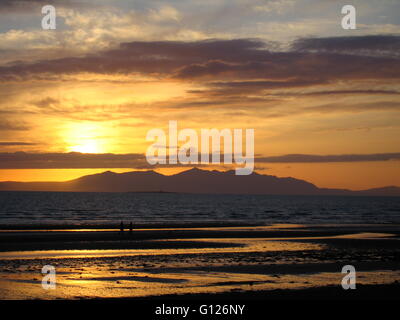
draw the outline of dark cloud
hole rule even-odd
[[[222,97],[233,99],[233,96],[241,97],[244,95],[257,94],[261,95],[265,93],[267,94],[269,99],[287,96],[320,96],[343,95],[400,95],[400,92],[395,90],[372,90],[367,89],[357,90],[325,90],[306,92],[296,92],[278,91],[270,92],[273,90],[299,88],[311,87],[321,85],[326,85],[330,83],[328,81],[295,79],[284,81],[241,81],[219,82],[213,82],[206,84],[207,89],[203,90],[187,90],[188,93],[199,95],[207,95],[215,98]],[[261,101],[261,96],[257,97]]]
[[[333,37],[329,38],[305,38],[297,40],[293,43],[292,48],[295,51],[306,51],[329,52],[341,52],[357,54],[383,55],[396,56],[400,56],[400,36],[392,35],[368,35],[366,36]]]
[[[242,40],[212,40],[192,42],[181,42],[167,41],[145,42],[141,41],[128,43],[122,43],[118,48],[82,57],[70,57],[66,58],[40,61],[28,64],[19,63],[9,66],[0,67],[0,71],[2,78],[8,79],[24,77],[33,74],[56,74],[86,72],[103,73],[121,73],[125,74],[137,72],[149,74],[157,74],[170,75],[183,66],[215,60],[222,57],[228,61],[232,61],[238,63],[242,60],[255,59],[259,59],[268,51],[257,50],[263,48],[267,45],[262,42],[254,40]]]
[[[18,122],[9,121],[9,120],[0,119],[0,131],[22,131],[30,129],[30,127],[24,123]]]
[[[265,115],[266,118],[277,118],[300,115],[307,114],[317,113],[322,114],[332,114],[340,112],[343,113],[353,113],[370,112],[393,111],[400,111],[400,102],[394,101],[379,101],[377,102],[351,103],[338,103],[336,102],[323,104],[310,107],[296,108],[298,109],[287,111],[277,111],[273,110]]]
[[[68,153],[34,153],[16,152],[14,153],[0,153],[0,169],[49,169],[88,168],[138,168],[148,165],[144,155],[140,154],[86,154],[74,152]]]
[[[217,88],[242,89],[247,89],[251,90],[256,89],[268,89],[285,88],[289,88],[307,86],[319,83],[321,82],[317,81],[305,81],[301,79],[292,79],[285,81],[246,81],[224,82],[218,82],[212,83],[209,85]]]
[[[275,163],[316,163],[339,162],[362,162],[379,161],[400,160],[400,153],[382,153],[380,154],[354,154],[332,155],[318,155],[296,154],[291,154],[279,156],[260,157],[255,160],[256,162]]]
[[[298,112],[314,112],[329,113],[338,111],[349,112],[375,111],[385,110],[389,111],[393,110],[394,111],[400,111],[400,101],[378,101],[380,102],[357,103],[352,104],[344,103],[340,104],[336,103],[331,103],[312,107],[304,108]]]
[[[397,98],[399,91],[387,89],[379,84],[396,83],[400,77],[400,60],[393,57],[357,55],[359,48],[368,46],[368,40],[382,39],[385,50],[397,49],[398,37],[374,36],[373,38],[361,37],[354,48],[348,45],[349,37],[337,38],[303,39],[296,42],[290,51],[280,52],[272,51],[270,44],[255,39],[211,40],[187,42],[179,41],[156,41],[150,42],[138,41],[121,44],[116,48],[80,57],[72,57],[43,60],[31,63],[17,63],[0,67],[0,80],[20,80],[41,78],[55,80],[59,75],[86,72],[106,74],[131,74],[140,73],[153,76],[160,80],[169,79],[196,82],[202,85],[202,89],[187,91],[191,95],[145,105],[139,105],[134,102],[116,106],[88,106],[70,101],[66,103],[50,97],[37,101],[32,101],[28,112],[67,116],[74,119],[97,121],[125,119],[131,117],[133,112],[150,117],[152,107],[164,110],[194,108],[236,108],[244,105],[248,108],[260,106],[267,110],[272,103],[279,104],[287,96],[380,95],[388,98],[380,102],[330,104],[300,107],[290,111],[270,111],[266,116],[270,118],[307,113],[354,112],[389,110],[399,111],[399,102],[386,100]],[[352,54],[328,51],[330,44],[334,45],[339,42],[345,50],[355,50]],[[352,82],[351,88],[361,88],[345,90],[332,88],[338,83]],[[301,92],[294,92],[287,89],[299,88]],[[12,126],[0,124],[0,129]]]
[[[400,75],[400,58],[361,56],[340,53],[318,52],[308,52],[300,49],[284,52],[276,52],[268,50],[268,44],[255,39],[237,39],[235,40],[212,40],[189,42],[167,41],[122,43],[118,48],[80,57],[72,57],[34,62],[29,64],[23,63],[0,67],[1,79],[23,79],[29,76],[40,74],[57,74],[87,72],[114,74],[123,74],[140,73],[157,75],[169,78],[195,80],[202,79],[215,81],[219,79],[233,81],[256,80],[265,80],[264,86],[274,87],[273,81],[282,81],[275,84],[284,86],[286,81],[288,86],[330,82],[339,80],[376,79],[398,79]],[[325,38],[325,43],[335,42],[337,38]]]
[[[32,103],[33,104],[40,108],[46,108],[51,107],[60,103],[60,101],[59,99],[55,99],[51,97],[47,97]]]
[[[323,83],[341,80],[391,79],[398,79],[400,76],[400,59],[363,56],[324,53],[313,53],[285,52],[283,53],[266,53],[266,56],[258,61],[243,61],[239,63],[227,61],[216,60],[210,61],[200,64],[193,64],[182,67],[177,70],[175,77],[185,79],[235,79],[256,79],[285,80],[295,78],[300,79],[306,82],[318,82]]]
[[[130,169],[150,169],[166,167],[181,167],[194,166],[189,164],[185,165],[179,164],[149,165],[144,154],[97,154],[73,152],[67,153],[29,153],[23,152],[5,153],[0,153],[0,169],[103,169],[121,168]],[[204,166],[201,164],[197,165],[198,166]]]
[[[36,143],[20,142],[0,142],[0,146],[25,146],[36,145]]]
[[[319,91],[296,94],[297,95],[319,96],[340,95],[400,95],[400,91],[390,90],[330,90],[328,91]]]
[[[0,153],[0,169],[69,169],[106,168],[122,168],[143,169],[156,167],[148,164],[144,154],[85,154],[76,152],[66,153],[34,153],[17,152],[13,153]],[[383,153],[381,154],[365,154],[325,155],[292,154],[279,156],[264,157],[260,156],[255,159],[255,163],[313,163],[336,162],[355,162],[378,161],[400,160],[400,153]],[[185,166],[177,163],[176,167],[183,167]]]
[[[188,91],[188,93],[199,94],[205,94],[217,97],[218,96],[228,96],[232,95],[239,96],[245,94],[261,93],[266,90],[285,89],[291,88],[306,87],[315,85],[319,85],[326,84],[326,81],[318,80],[294,79],[289,80],[273,81],[262,80],[264,81],[257,81],[252,80],[246,81],[226,81],[212,82],[206,84],[207,88],[206,90],[194,90]]]
[[[30,11],[37,8],[38,9],[46,5],[52,5],[62,7],[74,7],[79,6],[86,5],[85,1],[71,0],[0,0],[0,11],[23,12]],[[42,11],[38,11],[39,13]]]

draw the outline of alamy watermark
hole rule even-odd
[[[343,29],[347,30],[352,29],[356,29],[356,10],[354,6],[352,5],[346,5],[342,7],[341,13],[346,15],[342,18],[341,24]]]
[[[44,276],[42,278],[42,288],[46,290],[52,290],[56,289],[56,270],[54,266],[50,265],[44,265],[41,271]]]
[[[43,5],[41,12],[45,15],[42,19],[41,21],[42,29],[45,30],[55,30],[56,28],[56,10],[54,6],[52,5],[45,5],[44,7]]]
[[[226,164],[230,165],[234,163],[242,167],[235,168],[235,175],[248,175],[252,173],[254,169],[254,129],[224,129],[220,130],[216,129],[200,129],[200,142],[198,133],[193,129],[187,129],[178,130],[178,125],[177,121],[169,121],[168,139],[164,130],[159,128],[152,129],[147,133],[146,140],[155,142],[148,147],[146,154],[146,158],[148,163],[152,165],[162,164],[163,165],[167,164],[174,165],[179,163],[184,165],[209,164]],[[223,140],[223,152],[221,149],[221,140]],[[245,137],[243,140],[243,130]],[[177,145],[183,143],[180,147]],[[243,150],[245,151],[243,156]]]
[[[342,269],[342,273],[347,274],[343,277],[341,285],[343,289],[347,290],[350,289],[356,289],[356,271],[354,266],[352,265],[344,265]]]

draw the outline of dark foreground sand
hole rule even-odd
[[[136,299],[243,299],[252,300],[275,299],[399,299],[400,263],[400,225],[318,225],[310,226],[288,225],[258,226],[218,226],[208,227],[202,226],[143,228],[122,232],[114,229],[88,228],[84,230],[63,230],[48,226],[42,230],[4,230],[0,232],[0,299],[97,299],[101,298]],[[53,265],[56,269],[57,285],[55,290],[44,290],[41,285],[42,277],[41,270],[44,265]],[[343,290],[341,282],[344,275],[341,271],[344,265],[353,265],[357,272],[357,290]]]

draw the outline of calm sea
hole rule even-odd
[[[121,221],[133,221],[134,223],[153,224],[224,222],[251,223],[345,223],[400,223],[400,198],[390,197],[354,197],[332,196],[279,196],[249,195],[204,195],[153,193],[72,193],[50,192],[0,192],[0,225],[11,225],[71,224],[75,225],[117,224]]]

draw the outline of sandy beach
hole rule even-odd
[[[0,230],[0,299],[93,299],[106,298],[151,299],[157,297],[187,299],[205,298],[211,295],[221,298],[240,298],[259,299],[288,298],[292,299],[311,297],[344,299],[349,296],[349,290],[342,290],[341,281],[344,276],[341,272],[343,265],[353,265],[357,272],[357,289],[352,294],[352,298],[400,299],[394,292],[399,292],[400,270],[400,249],[399,245],[400,225],[297,225],[242,226],[232,225],[207,226],[203,225],[177,226],[136,226],[132,232],[96,226],[89,226],[79,229],[45,227],[32,229],[22,227],[17,230]],[[42,277],[41,270],[44,265],[53,265],[56,270],[56,290],[44,290],[41,285]]]

